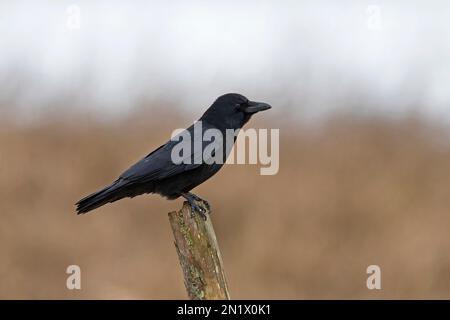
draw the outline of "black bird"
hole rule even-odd
[[[203,157],[199,158],[202,151],[209,142],[202,141],[200,152],[194,148],[190,153],[181,157],[192,160],[174,163],[171,150],[180,142],[172,139],[149,154],[127,170],[115,181],[110,185],[80,200],[76,205],[77,214],[84,214],[108,203],[116,201],[126,197],[132,197],[149,193],[156,193],[171,200],[182,196],[187,200],[194,212],[198,212],[205,219],[205,209],[197,205],[197,201],[202,201],[208,209],[209,203],[189,191],[202,183],[219,171],[230,152],[231,146],[225,146],[226,129],[239,130],[257,112],[272,108],[266,103],[250,101],[240,94],[230,93],[219,97],[200,118],[202,130],[201,137],[207,129],[215,129],[220,131],[224,139],[214,139],[214,143],[219,144],[222,152],[222,161],[218,163],[212,163]],[[192,138],[192,147],[195,142],[194,124],[183,132],[189,133]],[[213,151],[211,156],[216,156]]]

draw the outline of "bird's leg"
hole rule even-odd
[[[207,217],[205,213],[206,213],[206,210],[200,206],[195,202],[199,201],[196,199],[199,198],[190,193],[181,193],[180,195],[185,198],[188,202],[192,210],[192,214],[194,214],[196,211],[206,222]]]
[[[209,212],[210,210],[210,204],[204,199],[203,199],[196,195],[192,193],[188,192],[187,194],[188,194],[192,197],[197,201],[198,201],[202,202],[205,206],[205,207]]]

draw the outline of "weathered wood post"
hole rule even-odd
[[[189,298],[193,300],[229,300],[230,298],[225,277],[221,255],[211,220],[208,212],[205,214],[209,217],[205,220],[198,214],[193,214],[191,208],[187,202],[184,202],[181,210],[177,212],[171,212],[168,214],[175,240],[175,245],[184,276],[184,282]]]

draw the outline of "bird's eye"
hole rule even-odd
[[[245,101],[241,102],[235,105],[235,110],[241,112],[239,111],[244,111],[244,110],[248,105],[248,101]]]

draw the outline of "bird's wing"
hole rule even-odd
[[[212,159],[213,155],[209,152],[203,155],[204,148],[212,143],[222,148],[223,146],[223,136],[218,136],[212,141],[202,141],[202,146],[201,150],[195,150],[193,140],[191,142],[191,152],[185,155],[179,163],[175,163],[172,159],[172,150],[180,141],[170,141],[156,149],[131,167],[120,176],[121,179],[124,179],[130,182],[145,182],[167,178],[196,168],[208,162]],[[192,127],[185,129],[191,133],[193,132]]]

